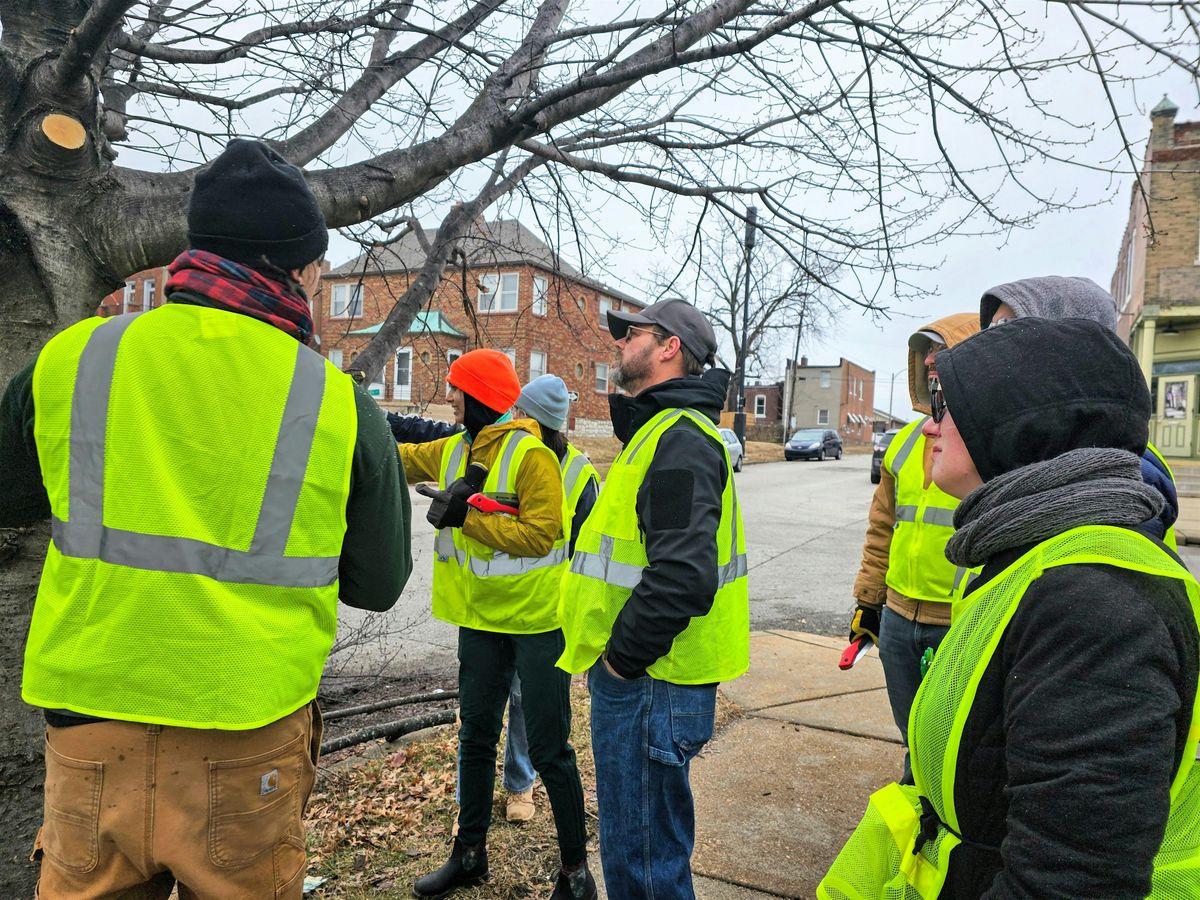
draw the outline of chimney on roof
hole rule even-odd
[[[1164,94],[1162,99],[1151,111],[1152,128],[1150,138],[1150,150],[1171,150],[1174,146],[1174,123],[1179,107],[1175,104]]]
[[[799,363],[799,367],[807,367],[808,363],[807,356],[801,356]]]

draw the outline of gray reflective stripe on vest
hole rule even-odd
[[[893,476],[902,469],[913,449],[915,444],[922,434],[922,426],[927,417],[924,417],[921,422],[910,434],[893,459],[891,467]]]
[[[599,553],[590,553],[577,549],[571,563],[571,571],[576,574],[602,581],[610,585],[633,590],[641,581],[644,567],[635,564],[623,563],[613,560],[614,537],[601,534],[601,544]],[[738,536],[739,506],[735,487],[733,492],[730,560],[718,569],[718,590],[748,574],[748,560],[746,555],[738,552]]]
[[[677,409],[661,421],[632,449],[627,458],[627,461],[631,462],[644,444],[657,432],[684,414],[683,409]]]
[[[454,542],[452,529],[444,528],[435,532],[434,550],[440,562],[447,562],[453,557],[461,567],[465,560],[465,554],[458,550]],[[443,476],[443,489],[458,476],[456,474],[466,452],[466,440],[462,437],[458,437],[455,444],[452,448]]]
[[[958,566],[956,570],[953,585],[953,590],[958,591],[961,585],[963,588],[967,587],[977,578],[980,573],[972,571],[966,567]],[[964,577],[966,580],[964,584]]]
[[[613,558],[614,539],[608,535],[601,535],[600,553],[589,553],[577,549],[571,561],[571,571],[576,574],[595,579],[610,585],[631,590],[635,589],[641,581],[644,567],[636,564],[617,562]]]
[[[498,552],[490,560],[472,556],[468,564],[472,574],[480,578],[516,575],[522,575],[535,570],[559,565],[567,559],[567,548],[563,546],[552,550],[544,557],[520,557]]]
[[[501,456],[497,481],[497,490],[502,493],[513,493],[510,477],[510,472],[512,461],[521,442],[527,439],[533,439],[532,435],[522,430],[516,430],[508,440]]]
[[[94,329],[80,357],[71,414],[68,522],[55,518],[51,530],[56,547],[66,556],[91,559],[147,570],[199,575],[230,583],[248,583],[282,587],[321,587],[336,581],[339,557],[284,557],[284,553],[301,490],[324,393],[325,360],[300,345],[250,550],[238,551],[194,539],[148,535],[103,526],[103,485],[106,460],[105,435],[118,346],[131,321],[144,312],[115,317]]]
[[[934,507],[927,507],[922,517],[923,523],[948,527],[953,527],[954,510]]]
[[[938,526],[953,527],[954,510],[935,507],[926,507],[921,519],[923,523]],[[895,515],[895,522],[917,522],[918,507],[914,505],[897,505]]]
[[[564,472],[563,479],[564,497],[569,498],[572,494],[582,473],[588,463],[586,456],[578,453],[571,461]]]
[[[458,477],[457,472],[464,456],[466,443],[465,439],[460,438],[452,449],[445,476],[446,482],[443,486],[443,490],[453,480]]]

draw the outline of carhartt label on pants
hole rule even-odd
[[[269,794],[277,791],[279,784],[279,774],[278,769],[273,769],[262,775],[260,781],[260,796]]]

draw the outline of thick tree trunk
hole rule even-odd
[[[42,717],[20,700],[23,651],[39,577],[49,539],[48,521],[27,529],[0,530],[0,620],[6,624],[0,635],[0,823],[0,897],[31,897],[38,868],[27,860],[42,813]],[[110,286],[99,281],[94,260],[84,259],[66,235],[54,240],[42,240],[50,232],[35,218],[32,228],[7,205],[0,208],[0,315],[7,324],[5,339],[0,344],[0,385],[6,385],[13,374],[32,359],[50,336],[93,310]],[[84,248],[88,244],[77,234],[72,237]]]
[[[28,860],[36,831],[41,820],[43,775],[42,754],[43,724],[41,714],[21,701],[20,692],[23,651],[39,575],[49,538],[47,523],[31,529],[0,530],[0,615],[5,623],[0,650],[0,817],[0,897],[31,897],[37,870]]]

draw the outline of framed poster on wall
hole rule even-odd
[[[1178,381],[1167,381],[1164,390],[1164,418],[1185,418],[1188,404],[1188,382],[1184,380]]]

